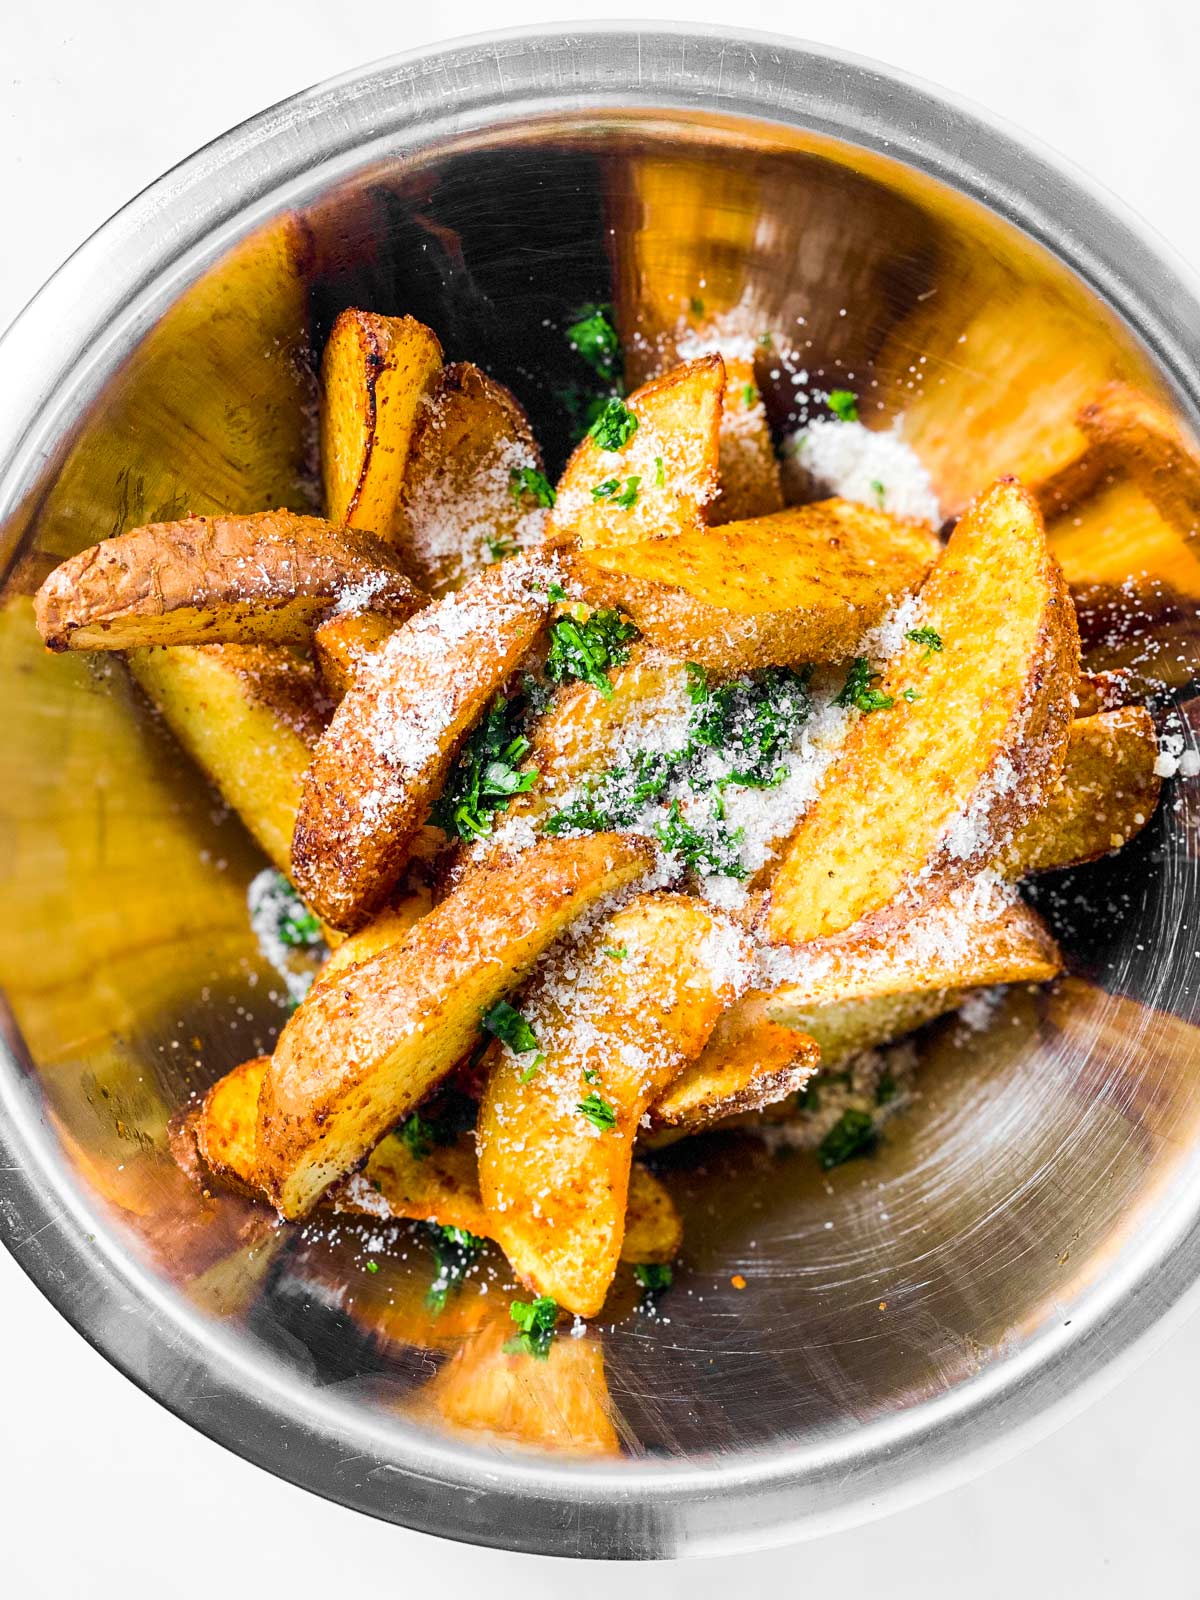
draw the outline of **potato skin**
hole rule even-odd
[[[399,624],[391,618],[373,611],[352,611],[335,614],[319,624],[313,634],[313,649],[323,683],[332,703],[336,704],[344,697],[361,668],[377,654]]]
[[[780,470],[762,397],[755,378],[753,361],[725,358],[726,375],[719,440],[719,490],[707,517],[712,526],[768,515],[782,510],[784,503]]]
[[[485,571],[463,589],[417,614],[385,642],[355,681],[337,709],[306,776],[292,844],[292,877],[305,900],[335,928],[350,932],[361,926],[386,900],[403,867],[416,832],[426,820],[464,737],[538,640],[549,614],[546,596],[525,581],[525,569],[515,562]]]
[[[992,860],[1051,793],[1065,758],[1079,666],[1076,620],[1060,567],[1049,552],[1037,503],[1013,480],[1003,480],[978,499],[957,527],[921,594],[921,621],[935,630],[944,648],[935,654],[910,641],[889,661],[881,688],[895,704],[859,718],[788,845],[769,889],[761,925],[770,942],[795,944],[839,933],[863,919],[868,930],[897,924],[918,904],[935,902]]]
[[[648,1111],[654,1128],[670,1127],[686,1133],[695,1133],[727,1116],[761,1109],[798,1091],[817,1070],[821,1053],[816,1041],[795,1028],[781,1024],[767,1010],[768,995],[757,990],[736,1001],[719,1020],[701,1055],[683,1069]]]
[[[596,900],[644,874],[654,862],[648,842],[607,833],[580,838],[542,841],[515,857],[490,863],[459,886],[400,939],[366,961],[314,986],[281,1034],[260,1096],[258,1130],[259,1178],[280,1214],[291,1219],[306,1214],[329,1184],[348,1171],[472,1048],[482,1013],[516,985],[551,942]]]
[[[388,547],[368,535],[335,528],[321,519],[280,510],[244,516],[201,516],[136,528],[78,552],[50,573],[35,597],[35,619],[49,649],[121,649],[157,645],[251,642],[306,643],[316,622],[346,594],[362,588],[374,608],[400,621],[425,603]]]

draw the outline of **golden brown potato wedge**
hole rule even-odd
[[[633,1144],[647,1107],[687,1062],[697,1056],[737,989],[739,940],[731,925],[699,901],[672,895],[642,895],[542,970],[519,1004],[545,1058],[535,1069],[505,1047],[494,1046],[478,1121],[480,1188],[490,1220],[489,1227],[521,1280],[581,1316],[593,1316],[603,1303],[620,1257]]]
[[[1142,585],[1148,580],[1167,585],[1176,594],[1200,602],[1200,563],[1195,546],[1176,526],[1166,520],[1136,481],[1122,476],[1046,524],[1049,543],[1074,591],[1099,583],[1127,590],[1127,605],[1135,612],[1141,604],[1127,589],[1131,580]]]
[[[719,441],[719,490],[709,512],[708,522],[714,526],[768,515],[783,510],[781,474],[761,393],[756,383],[753,364],[750,360],[725,358],[726,376]]]
[[[879,622],[887,609],[921,584],[941,548],[930,529],[845,500],[828,500],[686,536],[581,552],[569,558],[570,572],[596,604],[620,604],[652,642],[671,654],[722,672],[849,659],[864,631]]]
[[[1064,762],[1079,666],[1075,617],[1060,569],[1049,553],[1038,507],[1016,482],[1002,481],[975,502],[956,530],[920,595],[920,625],[937,633],[940,651],[910,638],[888,664],[881,688],[894,704],[864,716],[853,726],[818,795],[789,842],[768,893],[762,927],[772,943],[797,943],[838,933],[864,918],[875,928],[902,920],[915,903],[939,898],[993,858],[1050,794]]]
[[[505,1445],[518,1445],[561,1454],[595,1457],[618,1455],[620,1447],[598,1339],[556,1337],[542,1359],[507,1350],[514,1326],[496,1319],[481,1327],[404,1406],[406,1415],[443,1431],[449,1428]]]
[[[519,478],[523,470],[540,471],[542,462],[525,413],[511,392],[469,362],[446,367],[418,419],[393,523],[393,537],[420,586],[436,596],[459,587],[475,572],[521,547],[540,542],[546,518],[544,501]]]
[[[1162,783],[1154,768],[1160,752],[1153,720],[1144,706],[1128,706],[1073,721],[1065,761],[1058,783],[1046,802],[1015,835],[1001,865],[1010,876],[1080,865],[1121,848],[1150,820],[1158,803]]]
[[[410,874],[407,881],[395,894],[392,900],[379,911],[356,933],[346,936],[331,935],[336,940],[329,956],[317,973],[314,985],[326,982],[374,957],[389,946],[403,938],[417,921],[433,908],[433,890],[425,883],[412,881],[414,874]]]
[[[259,1194],[256,1178],[256,1134],[258,1099],[271,1058],[263,1056],[247,1060],[219,1079],[206,1093],[196,1124],[196,1143],[200,1157],[212,1176],[243,1192]]]
[[[604,448],[590,434],[576,447],[557,486],[557,500],[547,528],[554,543],[574,539],[582,546],[621,546],[663,534],[698,533],[706,524],[706,509],[718,490],[719,441],[725,373],[720,355],[711,355],[675,368],[634,392],[625,404],[637,421],[636,430],[618,448]]]
[[[210,776],[229,805],[236,811],[272,863],[285,874],[290,871],[291,841],[305,773],[326,723],[325,702],[313,664],[285,649],[261,646],[228,645],[147,649],[130,652],[127,660],[134,676],[190,756]]]
[[[339,613],[321,622],[313,632],[314,655],[325,687],[332,703],[336,704],[344,697],[361,668],[377,654],[400,624],[392,618],[374,611],[349,611]]]
[[[348,597],[361,593],[365,603],[401,622],[425,603],[387,547],[370,535],[337,528],[322,520],[280,510],[244,516],[195,517],[136,528],[84,550],[61,564],[43,583],[35,599],[36,623],[49,649],[112,650],[150,646],[241,642],[305,643],[319,619]]]
[[[1177,422],[1164,406],[1125,382],[1114,381],[1104,386],[1094,400],[1085,405],[1079,415],[1080,428],[1103,457],[1128,472],[1168,523],[1190,540],[1200,533],[1200,459],[1195,444],[1184,435]]]
[[[400,1134],[388,1134],[378,1143],[362,1170],[352,1174],[328,1190],[324,1200],[337,1211],[387,1218],[412,1218],[464,1229],[483,1239],[490,1235],[489,1219],[480,1195],[474,1133],[466,1132],[450,1145],[434,1144],[425,1155],[416,1155]],[[621,1258],[629,1262],[668,1262],[677,1254],[682,1240],[682,1221],[668,1191],[644,1166],[635,1162],[632,1169]],[[796,1034],[780,1029],[794,1041]]]
[[[479,574],[468,586],[418,613],[391,636],[342,701],[316,751],[305,781],[292,847],[292,874],[304,899],[334,927],[352,932],[386,901],[406,861],[412,841],[436,801],[461,742],[511,674],[537,642],[547,619],[547,599],[531,585],[526,568],[514,561]]]
[[[1061,956],[1050,933],[1033,910],[1020,902],[1006,904],[987,891],[979,895],[979,906],[948,901],[907,920],[889,939],[853,935],[823,941],[802,955],[799,974],[773,989],[766,999],[767,1014],[785,1026],[798,1028],[818,1042],[823,1070],[857,1050],[878,1046],[957,1006],[967,990],[1005,983],[1046,981],[1061,971]]]
[[[327,515],[331,521],[389,538],[417,419],[442,370],[442,348],[432,331],[411,317],[387,317],[349,308],[337,317],[322,356],[321,461]]]
[[[282,1216],[302,1216],[330,1183],[352,1168],[402,1116],[407,1114],[473,1045],[482,1013],[519,983],[538,956],[595,901],[644,874],[654,857],[648,843],[608,833],[581,838],[542,841],[516,857],[484,866],[412,927],[407,936],[333,982],[318,984],[290,1019],[278,1042],[260,1099],[258,1142],[261,1180]]]
[[[799,1090],[816,1071],[821,1060],[818,1043],[795,1028],[775,1021],[767,1009],[768,995],[757,990],[737,1001],[721,1017],[701,1055],[685,1067],[649,1109],[652,1126],[677,1128],[691,1134],[727,1116],[761,1109]]]

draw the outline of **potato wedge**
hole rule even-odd
[[[389,539],[419,412],[432,392],[442,370],[442,349],[433,331],[410,317],[386,317],[351,308],[337,316],[323,354],[321,373],[321,464],[327,515],[333,523],[370,531]]]
[[[1075,617],[1061,573],[1049,552],[1037,504],[1013,481],[1002,481],[978,499],[960,523],[920,595],[920,626],[934,629],[943,647],[937,653],[910,639],[889,663],[881,689],[895,701],[854,724],[816,799],[789,842],[767,896],[762,926],[771,943],[797,943],[838,933],[865,918],[868,929],[896,924],[920,901],[938,899],[992,859],[1048,797],[1064,762],[1079,666]]]
[[[1160,752],[1153,720],[1144,706],[1129,706],[1073,721],[1064,765],[1058,783],[1043,806],[1022,826],[1005,854],[1001,868],[1014,878],[1024,874],[1079,865],[1121,848],[1150,820],[1158,803],[1162,783],[1154,768]]]
[[[367,662],[375,657],[400,624],[394,619],[374,611],[350,611],[337,613],[318,624],[313,633],[314,653],[323,683],[333,703],[338,703],[348,691],[356,675]]]
[[[196,1146],[204,1165],[214,1177],[243,1192],[255,1195],[260,1193],[256,1181],[256,1131],[259,1094],[269,1066],[270,1057],[260,1056],[243,1062],[217,1081],[206,1094],[196,1124]]]
[[[1086,719],[1101,713],[1119,709],[1131,703],[1136,697],[1124,673],[1117,671],[1082,672],[1075,690],[1075,722]]]
[[[292,847],[292,877],[305,900],[334,927],[352,932],[385,902],[403,867],[413,838],[436,801],[462,740],[538,639],[547,618],[548,600],[530,585],[527,570],[515,561],[479,574],[468,586],[418,613],[389,639],[340,704],[315,753],[305,781]]]
[[[891,937],[873,938],[855,933],[823,941],[798,954],[799,971],[773,988],[764,1003],[768,1016],[817,1040],[823,1071],[857,1050],[878,1046],[959,1005],[966,990],[1006,983],[1047,981],[1061,970],[1061,956],[1050,933],[1035,912],[1023,903],[1007,901],[991,886],[981,884],[908,919]]]
[[[1118,464],[1134,479],[1165,520],[1190,540],[1200,534],[1200,458],[1195,443],[1186,437],[1167,408],[1129,384],[1114,380],[1103,387],[1096,398],[1083,407],[1078,419],[1081,430],[1108,461]]]
[[[515,986],[552,941],[596,900],[634,880],[652,866],[653,853],[648,843],[606,833],[567,840],[542,841],[514,858],[486,865],[413,926],[407,937],[331,983],[317,985],[293,1015],[279,1039],[260,1099],[258,1137],[260,1179],[282,1216],[304,1215],[330,1183],[355,1166],[393,1124],[410,1111],[472,1046],[482,1013]]]
[[[53,570],[34,598],[36,623],[49,649],[110,650],[165,645],[243,642],[306,643],[319,619],[349,596],[359,592],[372,607],[401,622],[425,603],[387,547],[370,535],[338,529],[320,519],[279,510],[246,516],[198,517],[135,528],[79,552]]]
[[[714,526],[768,515],[781,511],[784,506],[780,466],[775,450],[763,400],[755,378],[753,361],[725,358],[726,377],[719,440],[719,489],[707,519]]]
[[[542,1359],[505,1351],[513,1332],[512,1324],[493,1319],[479,1330],[403,1405],[406,1416],[444,1432],[448,1428],[506,1445],[518,1445],[563,1455],[598,1457],[619,1455],[620,1443],[605,1375],[602,1348],[597,1338],[555,1338]]]
[[[1176,595],[1200,602],[1200,552],[1186,536],[1165,518],[1136,481],[1122,476],[1046,524],[1048,541],[1074,591],[1099,583],[1121,590],[1132,581],[1143,584],[1149,580],[1167,585]],[[1136,609],[1139,602],[1130,595],[1127,604]]]
[[[379,911],[356,933],[343,937],[332,947],[330,955],[318,971],[313,986],[335,979],[339,975],[372,959],[383,950],[400,941],[420,918],[433,908],[433,890],[425,883],[411,881],[411,879],[396,892],[392,900]]]
[[[721,1017],[701,1055],[685,1067],[648,1109],[652,1127],[672,1127],[688,1133],[697,1132],[726,1116],[757,1110],[799,1090],[818,1069],[821,1051],[814,1039],[774,1020],[767,1009],[768,995],[757,990],[737,1001]]]
[[[324,1202],[337,1211],[386,1219],[401,1217],[465,1229],[478,1237],[490,1237],[489,1217],[481,1200],[474,1132],[466,1132],[451,1145],[434,1145],[425,1157],[415,1155],[399,1134],[388,1134],[378,1143],[361,1172],[353,1173],[327,1191]],[[682,1221],[668,1191],[642,1164],[635,1162],[632,1168],[621,1259],[630,1262],[667,1262],[677,1254],[682,1240]],[[789,1030],[781,1030],[794,1040],[797,1036]]]
[[[525,413],[511,392],[469,362],[446,366],[417,422],[393,522],[393,538],[420,587],[436,596],[461,586],[469,577],[502,556],[541,540],[547,513],[536,496],[515,477],[522,469],[541,470],[541,458]]]
[[[672,895],[642,895],[545,967],[519,1002],[545,1058],[531,1076],[524,1060],[495,1045],[477,1122],[481,1188],[492,1236],[499,1242],[520,1280],[581,1316],[592,1316],[601,1308],[619,1261],[633,1147],[642,1116],[675,1075],[701,1051],[718,1018],[737,993],[741,947],[732,926],[698,900]]]
[[[271,862],[286,875],[290,870],[291,841],[305,774],[326,722],[326,705],[313,664],[284,649],[262,646],[228,645],[147,649],[130,652],[127,661],[133,675],[190,756],[213,780],[226,802],[236,811]]]
[[[918,586],[941,550],[930,529],[845,500],[828,500],[686,536],[581,552],[568,558],[571,574],[594,604],[620,604],[652,642],[671,654],[721,672],[849,659],[864,631],[878,623],[888,608]]]
[[[680,365],[631,394],[626,405],[637,420],[637,429],[619,449],[604,449],[589,434],[573,452],[557,488],[557,498],[546,533],[554,543],[574,539],[582,546],[621,546],[663,534],[697,534],[706,524],[706,508],[717,493],[719,445],[725,370],[719,354]],[[605,496],[593,492],[611,484]]]

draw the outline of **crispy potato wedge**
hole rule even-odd
[[[763,400],[755,378],[753,361],[725,358],[726,377],[719,440],[719,489],[707,519],[714,526],[768,515],[781,511],[784,506],[780,466],[775,450]]]
[[[651,867],[654,855],[648,843],[607,833],[580,838],[543,841],[512,859],[485,865],[412,927],[407,936],[333,982],[316,985],[291,1018],[278,1042],[260,1099],[258,1134],[260,1180],[282,1216],[305,1215],[328,1184],[355,1166],[393,1124],[415,1107],[473,1044],[482,1013],[519,983],[535,960],[572,921],[603,896],[633,881]]]
[[[333,704],[343,699],[361,668],[377,654],[399,625],[393,618],[374,611],[349,611],[336,614],[319,623],[313,633],[314,654],[323,683]]]
[[[260,1193],[256,1181],[256,1131],[259,1094],[269,1066],[270,1057],[260,1056],[243,1062],[219,1079],[209,1090],[202,1103],[196,1125],[196,1144],[199,1155],[212,1176],[239,1190],[253,1195]]]
[[[49,649],[112,650],[150,646],[242,642],[305,643],[319,619],[347,595],[360,590],[373,607],[400,622],[425,603],[387,547],[370,535],[338,529],[320,519],[280,510],[245,516],[194,517],[136,528],[81,551],[53,570],[34,598],[36,623]]]
[[[768,995],[757,990],[737,1001],[721,1017],[699,1058],[687,1065],[649,1108],[652,1127],[672,1127],[689,1133],[698,1131],[727,1116],[761,1109],[799,1090],[817,1070],[821,1052],[815,1040],[774,1020],[767,1009]]]
[[[351,308],[342,312],[335,321],[323,354],[321,374],[321,463],[327,515],[335,523],[390,536],[418,416],[442,371],[442,349],[433,331],[410,317],[386,317]]]
[[[1080,428],[1103,457],[1125,469],[1168,522],[1189,540],[1200,534],[1200,459],[1195,444],[1186,437],[1166,407],[1127,383],[1113,381],[1103,387],[1096,398],[1083,407],[1078,418]]]
[[[442,1430],[449,1429],[486,1437],[500,1444],[525,1446],[555,1453],[591,1457],[619,1455],[620,1443],[605,1375],[602,1348],[596,1338],[555,1338],[543,1359],[506,1351],[513,1325],[494,1320],[480,1328],[403,1407],[407,1416]]]
[[[263,646],[228,645],[147,649],[130,652],[127,662],[133,675],[190,756],[213,780],[226,802],[236,811],[269,859],[282,873],[290,872],[291,841],[305,773],[324,728],[326,706],[313,664],[286,650]]]
[[[388,1134],[378,1143],[361,1172],[353,1173],[327,1191],[325,1201],[338,1211],[373,1216],[381,1219],[406,1218],[462,1228],[479,1237],[490,1237],[489,1217],[481,1200],[474,1133],[466,1132],[451,1145],[436,1145],[423,1157],[415,1156],[399,1134]],[[682,1221],[666,1187],[639,1162],[632,1166],[621,1259],[630,1262],[667,1262],[678,1253],[683,1234]],[[782,1030],[792,1041],[797,1037],[791,1030]]]
[[[1165,518],[1136,481],[1122,476],[1046,524],[1049,543],[1074,591],[1099,583],[1126,590],[1131,580],[1141,584],[1151,580],[1167,585],[1178,595],[1200,602],[1200,559],[1193,543]],[[1127,604],[1136,611],[1140,603],[1127,592]]]
[[[846,500],[828,500],[686,536],[581,552],[569,558],[570,572],[594,604],[619,604],[652,642],[671,654],[721,672],[849,659],[864,631],[880,621],[888,607],[919,586],[941,549],[933,531]]]
[[[921,626],[933,628],[943,644],[939,653],[911,640],[891,659],[881,688],[895,703],[858,720],[788,845],[767,895],[762,928],[773,943],[797,943],[838,933],[865,918],[869,928],[897,923],[918,900],[936,900],[994,857],[1051,793],[1065,758],[1079,658],[1075,617],[1061,573],[1048,550],[1037,504],[1014,482],[1002,481],[977,500],[959,524],[921,593]]]
[[[436,596],[461,586],[468,578],[504,554],[541,541],[547,514],[536,498],[513,477],[523,469],[541,470],[541,458],[525,413],[511,392],[469,362],[446,366],[417,422],[393,522],[393,537],[417,583]]]
[[[433,908],[433,890],[425,883],[410,881],[356,933],[343,937],[333,947],[329,956],[318,972],[313,986],[329,981],[348,970],[361,965],[404,937],[418,920]]]
[[[828,1068],[855,1051],[880,1045],[959,1005],[968,989],[1015,982],[1045,982],[1061,971],[1061,957],[1054,940],[1036,913],[1022,902],[1008,903],[983,885],[960,904],[952,898],[908,920],[891,937],[873,938],[853,934],[819,942],[801,956],[801,972],[771,990],[764,1005],[769,1017],[810,1036],[819,1045],[822,1070]]]
[[[293,879],[309,905],[335,927],[352,932],[386,901],[406,861],[413,837],[429,815],[463,739],[541,635],[547,616],[547,599],[528,584],[526,570],[516,562],[481,573],[466,587],[418,613],[390,637],[341,702],[316,751],[305,780],[292,846]]]
[[[1128,706],[1073,721],[1064,765],[1058,783],[1043,807],[1023,825],[1005,854],[1002,867],[1010,876],[1080,865],[1121,848],[1150,820],[1158,803],[1162,782],[1154,769],[1159,753],[1154,721],[1144,706]]]
[[[574,539],[582,546],[619,547],[664,534],[697,534],[706,524],[706,508],[718,490],[719,438],[726,370],[718,354],[681,365],[644,385],[628,398],[627,406],[637,419],[637,429],[619,450],[605,450],[589,435],[576,447],[558,484],[556,502],[546,532],[553,543]],[[607,483],[615,486],[607,496],[597,498],[592,491]],[[633,497],[629,504],[617,503],[627,490]]]
[[[699,901],[672,895],[642,895],[544,968],[519,1003],[545,1057],[531,1077],[525,1062],[505,1047],[495,1046],[480,1108],[478,1134],[481,1193],[490,1219],[489,1227],[521,1280],[581,1316],[593,1316],[603,1304],[620,1256],[633,1145],[644,1112],[683,1066],[700,1053],[720,1014],[735,998],[738,938],[731,925]]]

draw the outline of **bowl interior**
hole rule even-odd
[[[672,1147],[656,1159],[686,1218],[682,1270],[653,1310],[623,1273],[605,1318],[514,1382],[501,1439],[466,1434],[473,1385],[491,1383],[507,1306],[507,1273],[497,1257],[437,1315],[425,1304],[434,1262],[418,1228],[353,1224],[280,1232],[234,1196],[198,1196],[169,1159],[169,1116],[236,1062],[269,1048],[284,1018],[283,998],[246,925],[245,886],[263,863],[242,828],[139,699],[120,662],[46,657],[33,632],[28,596],[52,564],[96,538],[188,510],[317,509],[313,440],[314,362],[334,315],[347,304],[418,316],[436,328],[450,359],[471,359],[511,386],[528,409],[552,470],[564,460],[590,378],[562,331],[583,302],[613,303],[635,379],[715,317],[732,341],[752,341],[777,435],[804,424],[810,391],[849,387],[872,427],[902,420],[949,516],[1002,471],[1040,482],[1079,455],[1075,413],[1114,375],[1162,395],[1145,351],[1099,299],[1045,250],[974,203],[888,159],[773,125],[711,115],[594,110],[496,125],[443,142],[435,153],[370,158],[259,226],[175,297],[97,394],[5,533],[9,576],[0,626],[6,781],[0,792],[0,972],[15,1050],[99,1228],[297,1393],[316,1390],[403,1440],[415,1429],[453,1435],[465,1450],[552,1453],[565,1471],[593,1454],[632,1474],[653,1458],[673,1468],[811,1447],[964,1390],[994,1363],[1018,1359],[1118,1271],[1188,1177],[1197,1119],[1194,942],[1185,925],[1195,895],[1194,782],[1176,781],[1150,828],[1118,857],[1038,884],[1032,893],[1070,953],[1070,975],[1039,993],[1017,988],[919,1035],[917,1091],[873,1155],[824,1175],[810,1154],[727,1133]],[[1055,535],[1071,582],[1104,600],[1086,641],[1092,666],[1126,665],[1179,711],[1190,742],[1199,564],[1182,535],[1079,534],[1068,518]],[[1120,582],[1143,573],[1147,630],[1132,641],[1114,619]]]

